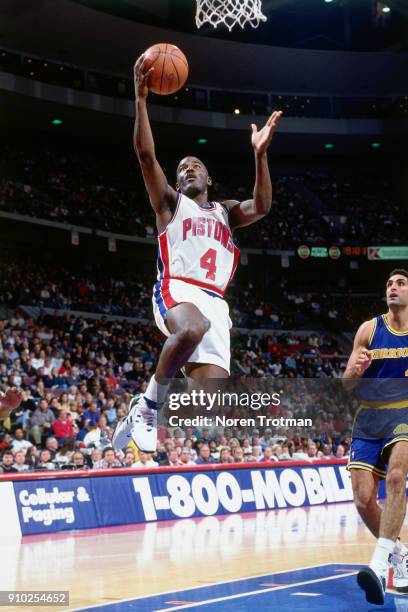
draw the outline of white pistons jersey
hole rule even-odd
[[[164,230],[158,236],[159,247],[158,262],[158,280],[172,279],[181,280],[193,284],[222,296],[233,276],[238,262],[239,250],[234,243],[228,221],[228,213],[221,204],[214,202],[201,206],[185,195],[179,194],[175,211],[171,220]]]

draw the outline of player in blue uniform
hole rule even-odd
[[[358,584],[365,591],[367,602],[383,605],[388,572],[391,562],[394,569],[394,585],[398,592],[408,592],[408,550],[398,538],[406,513],[406,484],[408,468],[408,271],[400,268],[391,272],[386,285],[387,313],[362,324],[356,334],[352,351],[342,380],[346,388],[355,388],[361,402],[354,421],[350,460],[348,466],[351,473],[355,504],[365,524],[378,540],[369,566],[362,569],[357,576]],[[386,501],[383,511],[377,503],[378,481],[386,478]]]

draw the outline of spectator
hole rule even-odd
[[[139,459],[138,461],[134,463],[132,467],[141,469],[148,468],[157,468],[159,464],[152,459],[152,453],[149,453],[141,451],[139,453]]]
[[[28,449],[32,446],[32,443],[25,439],[24,431],[20,427],[14,431],[14,438],[11,444],[11,448],[14,453],[20,450],[26,453]]]
[[[115,450],[111,447],[105,447],[102,452],[102,469],[108,469],[122,467],[121,463],[115,456]]]
[[[238,446],[236,447],[235,447],[232,455],[232,459],[233,463],[243,463],[244,461],[244,453],[242,448]]]
[[[132,467],[135,462],[135,453],[133,449],[128,447],[125,451],[125,456],[123,460],[123,466],[126,467]]]
[[[46,444],[46,448],[50,453],[51,458],[53,461],[58,450],[58,442],[56,438],[52,436],[51,436],[46,439],[45,446]]]
[[[96,428],[90,430],[84,437],[83,442],[86,447],[94,446],[103,450],[105,447],[110,445],[110,439],[112,433],[110,429],[107,425],[107,419],[105,415],[101,415],[98,420]]]
[[[82,439],[84,438],[87,432],[96,427],[100,416],[100,410],[96,401],[91,401],[88,409],[84,412],[82,416],[81,427]],[[91,398],[93,397],[89,394]]]
[[[280,461],[281,460],[282,452],[282,446],[279,444],[273,444],[271,448],[272,452],[272,456],[276,458],[276,461]]]
[[[36,445],[40,445],[44,436],[48,435],[51,427],[55,419],[54,413],[49,408],[48,403],[45,399],[41,399],[37,408],[35,409],[29,420],[30,430],[29,429],[30,435],[33,439]]]
[[[100,449],[94,449],[92,450],[90,458],[91,467],[95,469],[100,469],[103,467],[102,462],[102,453]]]
[[[341,459],[344,458],[345,454],[345,449],[344,445],[340,444],[337,447],[336,451],[336,455],[335,455],[337,459]]]
[[[86,463],[84,454],[80,451],[78,450],[73,453],[72,458],[72,463],[75,469],[88,469],[88,465]]]
[[[268,447],[265,447],[263,451],[262,462],[269,462],[271,463],[276,462],[278,461],[277,457],[273,455],[271,447],[267,446]]]
[[[310,460],[314,460],[318,458],[317,453],[318,455],[318,451],[317,446],[315,442],[309,442],[308,446],[307,455],[309,459]]]
[[[232,463],[233,460],[231,454],[230,448],[228,446],[226,447],[221,447],[220,452],[219,464],[220,463]]]
[[[271,437],[272,431],[269,427],[264,430],[264,434],[259,440],[259,444],[261,447],[262,451],[264,451],[266,447],[272,446],[272,442]]]
[[[160,463],[159,465],[166,466],[170,466],[175,467],[180,465],[179,457],[178,454],[177,450],[171,450],[168,454],[167,459]]]
[[[19,472],[29,471],[30,470],[30,466],[25,463],[26,454],[22,451],[17,451],[14,455],[14,462],[13,467]]]
[[[14,460],[13,452],[6,450],[3,453],[2,458],[2,462],[0,465],[0,469],[1,473],[16,473],[18,472],[17,468],[13,466]]]
[[[58,442],[58,445],[61,446],[64,442],[67,437],[76,437],[76,432],[72,420],[68,416],[67,410],[61,410],[59,416],[52,424],[51,428],[54,435]]]
[[[71,437],[66,437],[63,445],[57,452],[54,458],[54,461],[59,467],[63,465],[71,462],[74,453],[75,447],[75,438]]]
[[[195,465],[195,462],[191,460],[191,458],[190,449],[187,447],[183,447],[181,450],[179,458],[180,464],[180,465],[184,466],[188,466]]]
[[[39,470],[54,470],[55,466],[52,460],[51,452],[47,449],[42,449],[44,450],[41,450],[35,467]]]
[[[242,447],[245,458],[246,456],[250,456],[252,453],[252,447],[250,443],[250,439],[248,438],[244,438],[242,441]]]
[[[203,444],[200,449],[199,454],[195,462],[198,465],[203,465],[215,463],[215,461],[210,455],[210,449],[208,445],[207,444]]]

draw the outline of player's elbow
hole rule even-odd
[[[264,198],[259,198],[259,200],[255,200],[255,204],[256,214],[263,216],[266,216],[270,211],[272,207],[272,199],[267,197],[262,197]]]

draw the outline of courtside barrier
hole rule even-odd
[[[0,491],[3,509],[7,509],[6,523],[19,526],[23,535],[139,523],[263,510],[327,504],[352,500],[351,482],[345,459],[308,462],[293,462],[215,465],[150,469],[127,469],[32,472],[0,476]]]

